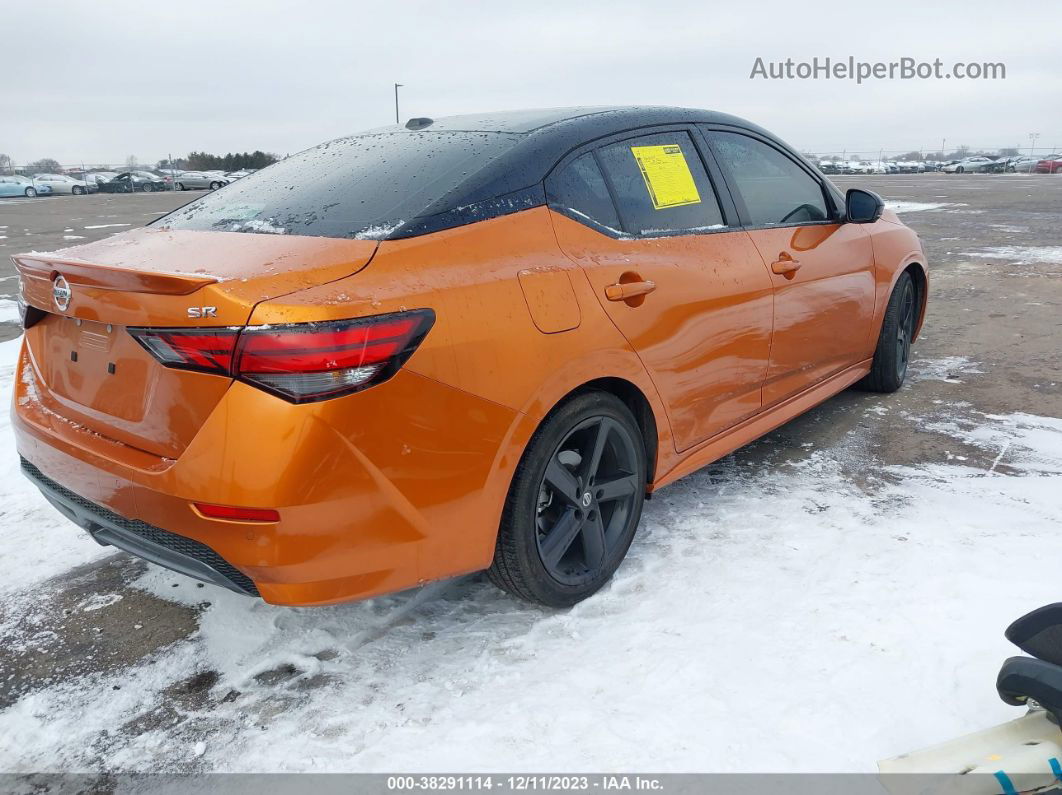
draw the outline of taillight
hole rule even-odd
[[[416,310],[349,320],[238,328],[174,329],[129,328],[135,339],[158,360],[168,367],[228,375],[295,403],[311,402],[353,393],[388,380],[412,354],[434,323],[435,315],[431,309]]]
[[[166,366],[178,369],[184,369],[228,375],[232,373],[233,354],[240,329],[232,328],[193,330],[189,329],[152,329],[130,328],[130,332],[138,342]]]

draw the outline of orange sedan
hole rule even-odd
[[[666,107],[529,111],[411,122],[323,144],[205,196],[139,230],[50,254],[18,255],[26,331],[12,408],[23,469],[56,507],[98,540],[173,569],[279,605],[319,605],[364,598],[486,568],[495,583],[521,598],[553,606],[574,605],[607,583],[633,541],[646,495],[749,442],[853,384],[888,393],[901,387],[927,302],[926,261],[918,239],[872,192],[853,189],[844,195],[794,150],[754,124],[720,113]]]

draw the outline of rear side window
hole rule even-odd
[[[577,158],[547,180],[546,191],[550,206],[582,222],[601,227],[608,231],[617,232],[621,231],[621,224],[604,179],[592,153],[587,153]]]
[[[154,222],[164,228],[284,234],[345,238],[382,239],[421,213],[522,139],[519,135],[485,132],[402,132],[362,135],[333,141],[303,152],[236,181]]]
[[[624,230],[631,234],[646,235],[701,231],[724,227],[724,220],[712,186],[699,155],[689,135],[684,131],[645,135],[602,147],[597,153],[603,170],[615,197]]]
[[[829,216],[821,184],[795,162],[775,148],[748,136],[736,133],[712,131],[708,133],[715,156],[729,174],[728,179],[741,195],[753,225],[759,226],[815,222],[827,220]]]

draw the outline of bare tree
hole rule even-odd
[[[44,158],[37,161],[27,164],[24,169],[28,174],[55,173],[61,173],[62,169],[61,165],[57,160],[50,158]]]
[[[9,173],[12,169],[12,160],[10,156],[0,152],[0,173]]]

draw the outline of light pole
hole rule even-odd
[[[399,94],[398,89],[404,84],[394,83],[395,103],[395,118],[396,124],[400,124],[399,107]]]

